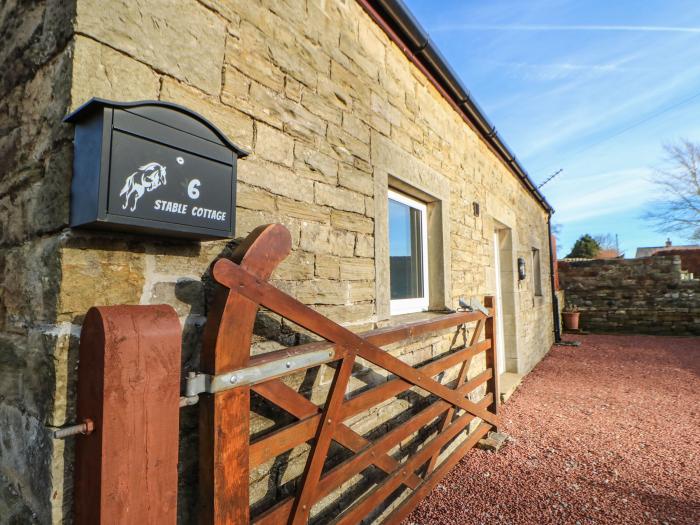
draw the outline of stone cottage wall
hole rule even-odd
[[[72,453],[69,443],[52,440],[50,427],[63,424],[67,418],[66,390],[74,371],[75,361],[71,361],[74,324],[59,322],[57,314],[62,272],[60,254],[63,233],[67,225],[72,153],[72,131],[59,123],[70,107],[74,11],[71,2],[52,0],[27,2],[10,0],[0,6],[0,179],[0,523],[48,523],[60,520],[64,499],[69,497],[64,490],[64,458]]]
[[[5,89],[0,117],[11,134],[0,143],[12,169],[0,179],[4,280],[2,303],[3,342],[0,417],[10,431],[0,441],[0,485],[12,497],[0,499],[17,517],[36,515],[41,523],[71,521],[72,442],[51,441],[46,427],[71,421],[75,405],[74,386],[78,335],[85,312],[94,304],[170,304],[178,311],[183,327],[183,373],[197,369],[200,339],[213,286],[207,270],[212,261],[231,252],[229,241],[196,242],[67,229],[72,128],[59,120],[91,97],[128,100],[156,99],[181,103],[211,120],[235,142],[253,153],[238,165],[236,236],[240,239],[261,223],[282,222],[292,233],[293,252],[273,276],[274,284],[329,317],[357,331],[407,320],[388,318],[375,255],[387,247],[379,213],[388,182],[410,177],[421,190],[441,198],[440,239],[433,239],[447,256],[440,264],[440,281],[445,288],[444,307],[456,308],[458,298],[493,294],[493,231],[496,226],[510,228],[508,258],[531,257],[533,247],[540,249],[543,295],[535,296],[530,278],[518,283],[513,273],[508,323],[518,324],[509,344],[520,354],[508,360],[509,370],[526,373],[544,356],[553,340],[546,213],[513,175],[353,0],[262,1],[172,0],[76,0],[75,13],[64,4],[45,2],[30,18],[14,3],[4,10],[1,23],[22,37],[11,59],[32,65]],[[251,473],[253,508],[260,509],[289,492],[303,465],[305,446]],[[196,488],[196,406],[182,410],[179,516],[182,523],[194,523]],[[258,318],[253,353],[309,341],[309,334],[277,316],[262,311]],[[420,394],[412,393],[352,420],[353,428],[371,437],[386,430]],[[389,350],[413,364],[446,352],[455,333],[444,333]],[[317,402],[323,401],[332,370],[324,368],[291,378],[289,382]],[[261,435],[288,421],[256,399],[252,435]],[[353,379],[353,389],[386,379],[386,373],[362,362]],[[330,513],[354,492],[331,495],[325,506]],[[25,452],[27,441],[38,451],[30,460]],[[474,360],[472,375],[483,367],[483,360]],[[476,217],[473,202],[481,203]],[[411,453],[408,445],[397,454]]]
[[[654,256],[640,259],[604,260],[559,263],[560,280],[566,293],[566,301],[579,307],[581,328],[585,330],[609,332],[627,332],[657,334],[700,334],[700,279],[685,279],[681,271],[681,262],[679,256]]]

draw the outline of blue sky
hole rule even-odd
[[[552,221],[562,226],[559,255],[564,257],[580,234],[619,234],[620,247],[631,257],[638,246],[662,245],[667,235],[655,232],[640,216],[657,193],[650,181],[656,167],[663,165],[663,144],[682,138],[700,141],[700,1],[590,1],[538,0],[526,1],[405,0],[537,185],[561,167],[565,171],[541,189],[556,211]],[[670,235],[675,245],[692,242],[680,235]]]

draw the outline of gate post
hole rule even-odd
[[[145,523],[176,524],[181,342],[181,332],[179,320],[173,308],[166,305],[140,306],[91,307],[85,318],[80,338],[78,380],[78,420],[90,418],[94,423],[94,430],[90,435],[78,437],[76,445],[75,492],[75,524],[80,525],[133,525]]]
[[[242,386],[214,394],[200,394],[199,445],[199,524],[204,525],[249,524],[249,455],[250,387]],[[259,305],[240,294],[221,287],[217,292],[205,328],[200,367],[203,373],[217,375],[248,365],[254,325]],[[258,226],[238,247],[232,257],[233,261],[261,280],[267,280],[279,263],[283,261],[291,250],[291,234],[282,224]]]
[[[484,299],[484,305],[491,310],[491,315],[485,320],[485,338],[491,339],[491,347],[486,353],[486,367],[492,369],[492,376],[487,383],[487,392],[492,393],[494,397],[492,405],[489,406],[489,411],[498,416],[498,407],[500,403],[500,395],[499,376],[501,372],[498,368],[497,347],[497,343],[496,314],[497,310],[496,305],[496,299],[492,296],[486,296]],[[498,428],[493,428],[494,431],[498,431]]]

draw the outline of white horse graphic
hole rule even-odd
[[[162,185],[166,185],[166,167],[155,162],[151,162],[141,167],[129,176],[128,176],[122,189],[119,196],[125,196],[122,210],[128,207],[131,196],[135,194],[130,211],[135,211],[137,202],[143,195],[145,191],[152,191]]]

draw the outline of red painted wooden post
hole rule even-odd
[[[250,388],[245,386],[211,395],[201,394],[199,434],[200,446],[199,521],[201,525],[249,524],[249,446]],[[200,367],[204,373],[219,374],[246,366],[250,358],[250,346],[258,304],[240,294],[221,288],[216,297],[206,325]],[[283,225],[274,224],[257,227],[237,249],[233,256],[235,262],[259,279],[267,280],[277,266],[291,251],[291,235]]]
[[[128,525],[149,523],[176,524],[181,342],[181,329],[177,315],[171,306],[164,305],[151,306],[116,306],[91,308],[85,318],[80,339],[78,381],[78,419],[91,418],[96,427],[90,435],[77,437],[75,481],[75,523],[79,525],[112,524]]]
[[[497,344],[503,344],[497,342],[496,315],[496,299],[492,296],[486,296],[484,300],[485,306],[490,309],[492,313],[491,317],[487,318],[485,324],[485,337],[492,340],[492,344],[491,349],[486,352],[486,367],[493,369],[493,374],[487,383],[487,391],[493,393],[493,402],[488,410],[494,414],[498,415],[498,407],[500,403],[500,397],[499,376],[502,371],[498,369]],[[498,431],[498,427],[494,427],[493,431]]]

